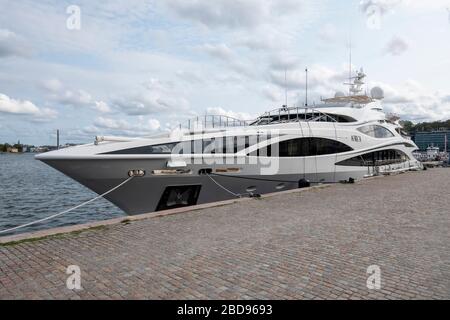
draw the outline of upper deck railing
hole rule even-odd
[[[227,116],[221,115],[212,115],[198,116],[183,123],[181,123],[175,128],[182,130],[187,130],[190,132],[194,132],[205,131],[213,129],[219,130],[224,128],[253,126],[303,121],[310,122],[347,122],[352,121],[341,115],[333,115],[325,113],[315,108],[303,107],[282,107],[266,112],[255,120],[242,120]]]
[[[181,130],[186,129],[191,132],[225,128],[234,127],[244,127],[249,125],[250,121],[242,120],[227,116],[221,115],[206,115],[202,116],[198,116],[194,118],[190,119],[183,123],[180,123],[176,128]]]
[[[265,113],[250,124],[253,125],[262,125],[283,123],[290,122],[308,121],[323,122],[338,122],[336,118],[319,110],[314,108],[302,107],[284,107],[269,111]]]

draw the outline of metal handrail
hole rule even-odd
[[[176,128],[182,129],[186,129],[190,131],[201,131],[211,129],[215,129],[233,127],[245,127],[251,125],[257,125],[264,121],[266,125],[270,123],[299,122],[301,121],[312,122],[317,122],[325,120],[327,122],[337,122],[337,120],[325,113],[315,108],[301,107],[291,107],[287,108],[279,108],[266,112],[255,120],[243,120],[223,115],[210,115],[200,116],[187,120],[184,124],[180,123]],[[288,119],[282,119],[282,117],[287,115]],[[312,114],[310,118],[307,117]],[[292,116],[296,117],[291,119]],[[276,118],[278,115],[278,121]]]
[[[250,121],[244,120],[239,119],[228,116],[222,115],[206,115],[202,116],[198,116],[188,120],[184,124],[180,123],[176,128],[182,129],[186,129],[190,131],[199,131],[211,129],[215,129],[231,127],[243,127],[248,126]]]
[[[314,108],[302,107],[291,107],[289,108],[280,108],[276,109],[266,112],[255,120],[255,122],[251,124],[255,125],[259,124],[264,121],[269,121],[268,123],[298,122],[302,121],[309,122],[317,122],[323,119],[330,119],[330,122],[337,122],[337,120],[325,113],[319,110]],[[292,115],[296,116],[296,118],[291,119],[291,111],[296,111]],[[288,119],[282,120],[282,116],[288,115]],[[310,114],[314,115],[310,118],[306,117]],[[304,117],[299,116],[304,113]],[[278,120],[276,119],[278,115]]]

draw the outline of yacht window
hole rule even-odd
[[[215,145],[214,140],[216,139],[204,139],[203,141],[202,139],[203,147],[203,153],[210,154],[211,154],[215,153],[215,149],[214,147]]]
[[[304,157],[320,155],[334,154],[352,151],[352,148],[345,144],[335,140],[323,138],[298,138],[296,139],[286,140],[277,144],[269,145],[267,148],[267,152],[263,147],[258,155],[265,156],[264,151],[268,156],[289,157]]]
[[[180,154],[195,154],[234,153],[239,152],[257,143],[257,135],[253,136],[234,136],[227,137],[209,138],[201,140],[190,140],[172,143],[147,146],[138,147],[114,151],[105,153],[106,154],[173,154],[171,153]],[[265,141],[265,138],[260,140]]]
[[[171,154],[173,150],[178,143],[170,143],[166,144],[154,145],[148,146],[144,146],[114,151],[105,153],[106,154]]]
[[[336,165],[347,166],[367,166],[382,165],[386,165],[404,162],[410,160],[408,156],[400,150],[388,149],[389,150],[384,150],[368,153],[358,156],[336,163]]]
[[[394,137],[394,134],[389,130],[384,127],[377,125],[367,125],[369,126],[364,126],[357,129],[358,131],[362,132],[362,133],[375,138],[389,138]]]
[[[228,153],[230,154],[235,153],[234,148],[235,137],[229,136],[231,137],[224,137],[225,140],[224,151],[223,153]]]
[[[313,121],[328,122],[338,122],[343,123],[356,122],[356,119],[349,116],[343,115],[333,114],[317,113],[304,113],[299,110],[299,113],[279,114],[272,115],[260,117],[254,122],[249,125],[262,125],[273,124],[283,122]]]
[[[237,145],[236,149],[238,153],[239,152],[245,149],[246,147],[246,138],[248,137],[242,136],[238,136],[237,139]]]
[[[249,136],[245,136],[245,144],[244,148],[246,149],[249,148],[250,144],[250,138]]]
[[[204,144],[203,141],[205,140],[192,140],[191,143],[191,154],[201,154],[203,152],[203,148]],[[183,151],[183,153],[188,153],[184,151]]]
[[[222,153],[225,154],[227,153],[227,137],[223,136],[225,137],[222,137]]]
[[[270,144],[265,147],[258,149],[257,156],[267,157],[271,157],[272,155],[272,148]],[[269,133],[265,136],[258,136],[258,142],[262,142],[268,140],[269,140],[272,138],[270,133]]]

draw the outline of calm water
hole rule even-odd
[[[70,208],[96,196],[96,194],[58,171],[35,159],[33,154],[14,154],[0,153],[0,231],[46,217]],[[103,199],[100,199],[76,210],[48,221],[24,228],[8,234],[20,233],[51,228],[78,224],[112,218],[125,215],[120,209]],[[0,233],[0,236],[9,235]]]

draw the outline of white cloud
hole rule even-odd
[[[272,85],[268,85],[263,88],[262,92],[265,97],[274,102],[281,102],[284,98],[282,91],[277,87]]]
[[[42,83],[42,87],[47,90],[51,92],[58,92],[62,90],[63,89],[63,85],[59,79],[57,79],[53,78],[53,79],[44,80]]]
[[[227,45],[222,43],[223,44],[207,44],[202,46],[201,49],[212,57],[218,59],[223,62],[225,67],[232,71],[244,76],[251,78],[255,77],[256,73],[252,64],[247,58],[240,55],[231,50]]]
[[[35,114],[39,113],[39,108],[31,102],[29,101],[24,100],[24,101],[12,99],[7,96],[3,94],[0,94],[0,110],[1,112],[18,114]]]
[[[4,94],[0,94],[0,112],[4,113],[20,115],[26,115],[33,116],[34,120],[50,120],[56,118],[57,114],[55,110],[48,108],[40,108],[31,102],[27,100],[19,100],[13,99]]]
[[[407,8],[415,10],[429,10],[444,9],[450,5],[449,1],[447,0],[434,0],[430,1],[416,0],[402,0],[402,3],[405,8]]]
[[[211,107],[207,108],[206,113],[210,115],[222,115],[241,120],[251,120],[257,117],[248,113],[242,112],[237,112],[230,110],[226,110],[220,107]]]
[[[30,55],[31,51],[26,42],[22,37],[20,37],[13,32],[7,29],[0,29],[0,58],[4,57],[15,56],[26,57]]]
[[[156,119],[149,119],[148,122],[149,129],[152,131],[157,130],[161,127],[160,124],[160,122]]]
[[[266,1],[254,0],[237,0],[233,1],[225,0],[217,0],[213,1],[205,0],[166,0],[166,6],[182,18],[197,22],[205,26],[212,28],[218,27],[237,28],[254,28],[267,23],[272,20],[275,16],[291,15],[295,12],[301,10],[303,1],[295,0],[270,0]]]
[[[237,39],[233,40],[233,44],[239,47],[244,47],[251,50],[255,51],[272,50],[276,49],[278,47],[279,39],[276,38],[274,34],[270,34],[263,32],[256,31],[251,33],[251,35],[247,34],[240,35]]]
[[[204,42],[222,42],[222,51],[216,54],[222,53],[224,58],[229,58],[230,53],[223,45],[227,46],[231,45],[264,54],[268,51],[275,53],[281,48],[290,50],[298,46],[298,39],[305,29],[324,13],[324,4],[318,1],[296,0],[236,0],[232,1],[226,0],[167,0],[164,5],[170,12],[175,13],[178,22],[179,18],[193,23],[194,31],[211,40]],[[249,56],[239,53],[239,58],[242,59]],[[205,28],[194,28],[199,25]]]
[[[438,92],[433,92],[426,88],[419,82],[411,80],[408,80],[403,83],[395,86],[380,82],[375,82],[371,83],[371,86],[379,86],[385,91],[385,98],[383,102],[385,106],[385,110],[399,115],[405,119],[420,121],[433,121],[446,119],[450,118],[450,102],[449,95]]]
[[[430,1],[418,0],[361,0],[360,5],[361,11],[365,14],[368,19],[380,19],[385,15],[389,13],[394,13],[396,9],[400,9],[397,11],[405,11],[418,12],[422,14],[426,12],[438,10],[443,10],[450,5],[449,0],[434,0]]]
[[[336,27],[336,26],[331,23],[325,23],[327,24],[323,25],[319,31],[319,38],[323,41],[327,43],[333,42],[337,40],[337,37],[338,33]]]
[[[211,57],[218,58],[222,60],[228,61],[234,58],[235,56],[231,49],[225,44],[221,43],[223,44],[205,44],[205,45],[201,47],[201,49],[208,53]]]
[[[406,52],[409,48],[409,44],[403,39],[397,36],[395,36],[389,41],[384,50],[385,53],[390,55],[397,56],[401,55]]]
[[[441,120],[450,118],[450,96],[449,92],[444,93],[431,91],[418,81],[408,80],[400,84],[393,85],[381,82],[370,82],[367,88],[368,91],[375,86],[381,87],[384,91],[385,98],[382,101],[386,111],[400,115],[404,119],[419,121],[430,121]],[[316,101],[321,97],[328,97],[333,95],[337,91],[343,91],[343,83],[348,76],[345,65],[341,70],[337,70],[318,65],[314,65],[309,68],[309,79],[310,97],[311,101]],[[270,79],[275,86],[268,86],[264,89],[263,94],[274,102],[284,103],[284,72],[280,71],[272,71]],[[289,102],[293,99],[293,91],[300,92],[302,96],[298,96],[298,103],[300,106],[303,102],[303,98],[305,81],[305,73],[300,68],[287,73],[287,86],[289,90]]]
[[[189,102],[186,98],[182,97],[172,83],[168,82],[163,82],[158,79],[153,78],[140,86],[131,93],[129,93],[119,98],[114,99],[113,106],[120,111],[128,115],[142,115],[172,113],[189,110],[190,106]]]
[[[108,104],[106,102],[102,101],[95,101],[95,109],[101,113],[108,113],[112,111],[112,110]]]
[[[278,51],[270,57],[270,68],[274,70],[282,71],[287,70],[292,70],[297,68],[300,64],[300,60],[298,56],[298,55],[284,51]]]
[[[52,99],[62,104],[76,107],[79,106],[87,106],[91,104],[92,102],[92,96],[87,92],[83,90],[64,90],[62,91],[57,93],[50,96]]]
[[[48,98],[57,103],[64,105],[75,107],[89,107],[101,113],[106,113],[113,112],[109,105],[105,102],[100,100],[100,101],[95,100],[90,93],[80,89],[79,90],[75,90],[67,88],[59,79],[54,78],[45,80],[41,83],[41,87],[48,92]]]
[[[362,0],[360,3],[361,9],[364,13],[371,14],[369,13],[374,12],[369,9],[374,9],[374,8],[382,15],[383,15],[391,11],[397,6],[401,4],[403,0]]]
[[[109,118],[100,117],[96,119],[94,123],[97,127],[109,129],[124,130],[130,129],[130,125],[125,120],[121,120]]]
[[[99,134],[97,133],[111,134],[129,136],[143,136],[155,133],[161,128],[160,122],[156,119],[151,118],[147,119],[143,117],[139,117],[131,123],[123,119],[119,119],[102,117],[99,117],[95,119],[93,126],[89,126],[83,129],[84,133],[89,134]]]
[[[308,67],[308,88],[317,95],[322,94],[331,93],[338,88],[342,88],[342,83],[348,79],[348,71],[343,68],[339,70],[332,69],[322,65],[316,64]],[[306,85],[306,73],[304,68],[295,68],[286,72],[286,82],[285,79],[285,72],[281,70],[272,70],[270,73],[270,81],[284,90],[286,87],[291,90],[293,89],[303,91]]]
[[[201,72],[200,72],[196,70],[189,71],[191,70],[178,70],[176,73],[177,77],[190,84],[194,83],[197,84],[204,84],[205,80],[204,77]]]

